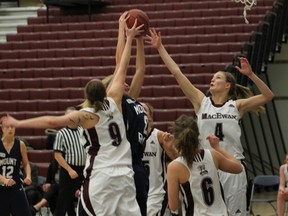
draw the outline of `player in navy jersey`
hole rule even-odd
[[[209,216],[228,216],[226,205],[222,196],[220,183],[217,171],[218,169],[235,174],[242,172],[242,166],[239,160],[234,157],[219,146],[219,139],[214,135],[208,135],[207,139],[213,149],[203,149],[200,147],[199,130],[196,122],[192,116],[182,115],[175,121],[172,127],[174,138],[173,142],[179,153],[179,157],[171,162],[168,166],[167,174],[168,188],[169,206],[172,211],[177,211],[180,206],[179,192],[180,192],[182,201],[182,215]]]
[[[211,81],[209,91],[209,95],[207,96],[193,85],[181,71],[179,67],[169,55],[162,43],[160,34],[153,28],[150,32],[150,44],[157,49],[163,61],[177,81],[184,93],[191,102],[195,111],[199,128],[201,145],[205,148],[211,148],[209,143],[206,137],[210,134],[216,135],[220,140],[220,145],[239,160],[243,161],[245,158],[243,154],[243,149],[240,138],[241,134],[240,120],[246,112],[252,111],[261,112],[264,110],[263,105],[267,103],[273,99],[274,95],[267,85],[253,72],[251,66],[246,58],[239,58],[241,67],[235,66],[240,73],[249,77],[260,90],[260,94],[254,96],[249,88],[237,84],[232,74],[228,72],[219,71],[215,73]],[[234,175],[224,172],[219,171],[220,179],[224,190],[225,200],[230,215],[246,216],[247,199],[246,195],[247,185],[247,180],[245,168],[240,174]]]
[[[30,208],[26,196],[23,184],[29,185],[32,183],[31,178],[31,168],[28,159],[26,147],[23,141],[21,141],[17,138],[15,138],[15,128],[11,126],[2,126],[2,136],[0,142],[0,216],[10,216],[11,214],[14,216],[31,216]],[[23,181],[20,168],[21,164],[22,163],[26,176],[23,183]]]
[[[131,50],[133,39],[142,32],[143,25],[136,27],[137,19],[131,29],[125,27],[126,41],[122,57],[114,75],[111,84],[107,90],[100,80],[92,80],[87,83],[85,87],[85,100],[80,111],[75,111],[65,115],[59,116],[45,116],[23,120],[17,120],[11,116],[2,117],[2,125],[31,128],[54,128],[66,126],[72,122],[82,127],[81,135],[80,139],[87,153],[87,158],[84,173],[84,181],[81,189],[81,193],[78,208],[78,215],[83,216],[91,215],[95,216],[120,215],[133,215],[137,216],[141,214],[139,207],[136,201],[136,193],[132,167],[131,148],[127,138],[122,112],[121,102],[124,91],[124,83],[131,54]]]
[[[136,99],[139,97],[144,78],[145,68],[145,64],[144,45],[143,38],[144,37],[140,36],[136,38],[137,53],[136,54],[136,70],[134,75],[130,86],[125,82],[125,92],[122,98],[122,106],[123,116],[126,128],[127,138],[131,145],[132,157],[132,161],[133,169],[135,173],[134,177],[136,188],[136,198],[141,210],[141,215],[146,216],[147,212],[147,201],[149,186],[149,180],[142,161],[143,153],[145,148],[146,136],[147,138],[148,119],[144,109],[140,102]],[[119,22],[118,39],[116,51],[116,71],[123,53],[123,49],[125,42],[125,28],[127,17],[127,12],[125,12],[119,17]],[[109,84],[113,76],[108,76],[103,81],[104,85],[109,89]]]

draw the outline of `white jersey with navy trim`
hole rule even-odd
[[[222,194],[216,166],[215,165],[210,150],[207,149],[203,150],[203,148],[199,153],[195,155],[192,167],[193,168],[189,168],[186,161],[183,157],[179,157],[175,160],[180,163],[186,166],[190,173],[189,180],[185,183],[180,185],[181,193],[182,197],[182,215],[207,216],[227,216],[227,210]]]
[[[132,167],[132,157],[130,145],[126,137],[126,131],[122,114],[118,108],[115,102],[112,98],[105,99],[104,109],[100,110],[95,113],[93,108],[83,108],[81,112],[89,112],[99,116],[99,122],[93,127],[88,129],[84,129],[81,134],[81,142],[88,153],[84,173],[84,180],[81,189],[81,193],[80,202],[77,214],[82,215],[81,211],[84,210],[86,215],[93,216],[122,215],[140,215],[140,210],[136,200],[136,193]]]
[[[154,194],[165,193],[164,188],[163,190],[164,182],[165,177],[166,179],[166,174],[164,156],[164,152],[158,140],[157,135],[159,130],[155,128],[154,128],[152,132],[146,141],[146,145],[145,150],[143,155],[143,159],[142,159],[149,173],[149,193],[150,195]]]
[[[220,140],[219,145],[223,148],[238,159],[244,159],[243,152],[243,148],[241,144],[240,138],[241,134],[241,128],[239,124],[240,116],[238,109],[236,106],[235,100],[230,100],[221,106],[214,106],[209,96],[203,98],[200,108],[197,114],[197,121],[199,129],[200,135],[199,137],[202,147],[210,149],[211,147],[209,141],[206,139],[209,134],[213,134],[217,136]]]
[[[84,129],[83,134],[81,137],[81,142],[87,150],[88,154],[86,162],[90,162],[90,157],[95,155],[94,161],[93,168],[101,168],[115,166],[128,165],[132,165],[132,160],[130,144],[126,138],[126,134],[125,127],[122,114],[119,110],[116,104],[112,98],[107,98],[107,110],[101,110],[96,113],[94,112],[94,108],[84,108],[80,110],[83,111],[90,112],[99,116],[99,122],[93,127],[89,129]]]
[[[165,194],[166,192],[164,189],[164,183],[166,179],[165,153],[162,147],[159,142],[158,138],[158,134],[159,130],[155,128],[153,128],[146,141],[146,145],[142,160],[144,164],[147,169],[149,176],[149,188],[147,204],[147,216],[154,216],[161,211]]]

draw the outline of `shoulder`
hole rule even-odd
[[[183,164],[177,160],[174,160],[168,164],[167,169],[173,173],[180,173],[183,168],[184,168],[184,164]]]
[[[188,169],[188,168],[185,163],[184,161],[179,158],[176,158],[176,159],[169,163],[168,165],[168,169],[173,172],[177,173],[181,173],[185,168],[185,170]]]
[[[26,149],[26,146],[24,142],[20,140],[19,142],[20,144],[20,148],[22,149]]]
[[[199,110],[203,109],[208,106],[212,104],[212,102],[210,98],[211,97],[205,96],[204,96],[200,102],[200,105]]]
[[[282,164],[279,169],[281,173],[282,172],[283,172],[283,174],[287,166],[286,164]]]
[[[24,142],[20,140],[19,145],[20,145],[20,149],[21,153],[23,153],[27,152],[27,150],[26,146]]]

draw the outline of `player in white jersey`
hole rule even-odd
[[[67,125],[73,121],[76,125],[80,125],[84,130],[81,138],[84,142],[84,146],[87,150],[87,158],[85,170],[85,179],[81,191],[81,201],[79,202],[78,215],[83,216],[87,215],[92,216],[133,215],[137,216],[141,215],[139,207],[136,201],[136,196],[135,185],[133,177],[132,162],[130,144],[126,138],[125,127],[122,114],[121,102],[124,91],[124,84],[131,53],[132,42],[135,36],[141,34],[143,25],[136,27],[137,19],[131,29],[126,28],[126,41],[124,50],[119,65],[116,69],[106,97],[106,88],[100,80],[92,80],[85,85],[85,102],[81,105],[85,108],[79,111],[75,111],[65,115],[59,116],[45,116],[23,120],[17,120],[9,115],[1,119],[4,125],[12,125],[16,127],[37,128],[55,128]]]
[[[285,200],[287,200],[288,198],[288,154],[286,154],[284,164],[281,165],[279,169],[279,174],[280,178],[279,189],[277,199],[277,215],[280,216],[284,216],[285,210]]]
[[[228,215],[226,206],[221,192],[221,188],[217,172],[218,168],[226,172],[239,173],[242,171],[242,166],[239,160],[238,160],[219,146],[219,139],[214,135],[209,135],[207,138],[213,148],[209,150],[200,148],[199,131],[196,122],[193,117],[185,115],[181,115],[175,122],[172,127],[174,138],[174,144],[179,153],[179,157],[171,162],[168,166],[167,174],[168,188],[169,206],[172,211],[177,211],[180,205],[179,191],[181,195],[182,205],[182,215],[211,216],[226,216]]]
[[[155,29],[150,29],[150,44],[157,49],[162,59],[172,74],[176,79],[182,90],[187,97],[191,102],[198,118],[198,122],[201,136],[201,145],[205,148],[211,148],[205,138],[210,134],[214,134],[220,138],[220,145],[240,160],[244,159],[243,152],[239,139],[241,129],[238,121],[242,118],[245,113],[251,111],[260,112],[265,109],[261,106],[272,100],[274,96],[273,92],[269,88],[252,70],[251,66],[246,58],[239,58],[241,67],[235,66],[238,71],[251,79],[261,92],[257,95],[253,95],[249,89],[243,86],[236,85],[236,81],[232,74],[227,72],[219,71],[215,73],[211,81],[209,91],[210,94],[207,98],[204,93],[195,87],[181,71],[179,67],[169,55],[162,43],[161,38],[161,34],[157,33]],[[247,204],[246,196],[247,180],[245,170],[237,175],[232,175],[228,173],[220,173],[221,177],[221,181],[224,191],[225,201],[228,207],[229,215],[245,216]],[[213,111],[213,113],[205,113],[208,111]],[[229,130],[227,134],[227,127]],[[209,104],[211,101],[211,107]]]
[[[153,108],[151,104],[146,103],[142,103],[147,115],[149,121],[148,132],[148,137],[146,141],[146,145],[142,160],[148,173],[149,177],[149,187],[147,203],[147,216],[161,216],[166,215],[165,212],[169,212],[167,208],[168,207],[167,186],[166,177],[166,173],[167,155],[171,161],[177,157],[177,153],[172,142],[171,141],[173,138],[172,134],[159,130],[153,126]]]

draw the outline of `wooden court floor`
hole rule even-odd
[[[253,212],[255,216],[274,216],[276,215],[274,210],[271,206],[270,204],[266,203],[254,203],[252,207]],[[255,198],[260,198],[258,199],[266,198],[271,199],[269,198],[277,199],[277,191],[273,191],[269,192],[255,193]],[[275,209],[277,204],[276,202],[272,204],[275,206]],[[247,213],[247,216],[252,214]]]
[[[257,216],[274,216],[276,215],[274,209],[267,203],[254,203],[252,207],[254,215]],[[255,193],[255,197],[258,198],[276,198],[277,196],[277,191],[270,191],[272,192],[259,193]],[[47,210],[46,208],[42,208],[42,216],[52,216],[52,214],[47,214]],[[253,215],[248,213],[247,212],[247,216]],[[276,206],[276,202],[272,204],[274,204],[275,208]],[[287,203],[286,206],[286,210],[288,206],[288,204]],[[288,214],[286,215],[288,216]]]

